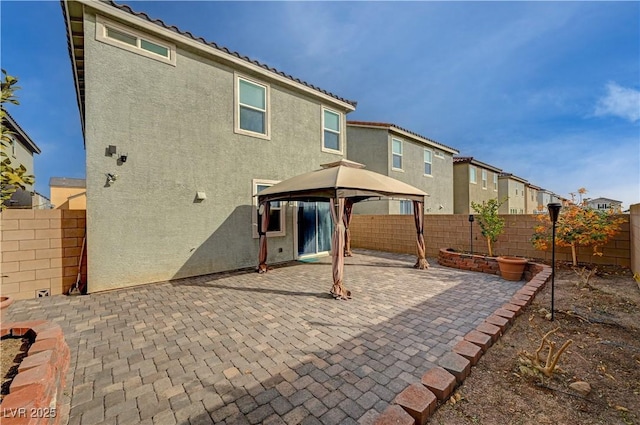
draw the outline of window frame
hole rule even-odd
[[[237,73],[234,73],[234,133],[267,140],[271,140],[270,97],[270,85]],[[240,113],[241,107],[249,108],[253,110],[260,110],[250,105],[241,104],[240,99],[240,83],[241,81],[264,88],[265,104],[264,116],[265,124],[265,133],[260,133],[240,128]]]
[[[488,184],[488,179],[487,170],[483,169],[482,168],[481,173],[482,189],[485,190],[487,190]]]
[[[404,171],[403,166],[403,140],[392,136],[391,141],[391,169],[395,171]],[[394,150],[394,141],[400,142],[399,143],[400,149],[400,153],[395,153]],[[398,156],[400,159],[400,166],[399,168],[394,166],[394,156]]]
[[[399,214],[402,215],[413,215],[413,202],[409,200],[400,200],[399,203]],[[405,212],[403,208],[403,205],[408,205],[409,212]]]
[[[444,153],[442,151],[435,149],[434,148],[434,152],[433,156],[437,158],[444,159],[445,157]]]
[[[277,180],[259,179],[253,179],[252,182],[252,237],[255,239],[259,238],[258,227],[258,197],[256,196],[258,193],[258,186],[272,186],[281,182]],[[280,203],[280,207],[271,207],[271,211],[280,209],[280,231],[270,231],[266,232],[266,237],[282,237],[286,236],[286,201],[276,201]]]
[[[174,66],[176,66],[177,57],[175,44],[166,41],[138,30],[129,27],[106,18],[100,15],[96,15],[96,29],[95,36],[96,40],[109,45],[120,48],[145,57]],[[136,38],[136,46],[108,36],[107,31],[108,27],[131,37]],[[143,41],[168,49],[168,57],[164,56],[141,47]]]
[[[498,175],[499,174],[495,173],[493,175],[493,184],[494,188],[493,189],[494,191],[498,191]]]
[[[343,130],[344,126],[343,119],[343,115],[341,112],[322,106],[321,111],[321,124],[322,130],[321,141],[322,139],[321,150],[325,152],[343,155],[344,138],[343,135],[344,131]],[[325,123],[325,111],[338,116],[339,129],[337,133],[335,130],[326,128]],[[326,147],[325,140],[325,131],[329,131],[335,134],[338,134],[338,139],[339,149],[337,150],[330,148]]]
[[[471,165],[469,167],[469,183],[472,184],[477,184],[477,175],[476,171],[477,169],[475,166]]]
[[[424,151],[423,155],[424,165],[423,169],[424,173],[424,177],[425,176],[433,177],[433,157],[434,155],[432,150],[430,149],[425,148]],[[426,165],[429,164],[429,173],[426,172]],[[427,162],[426,155],[428,152],[429,154],[429,162]]]

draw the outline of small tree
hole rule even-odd
[[[11,199],[12,196],[19,188],[24,190],[27,185],[35,183],[33,175],[27,175],[27,170],[25,166],[21,164],[14,168],[10,156],[5,152],[13,142],[9,136],[13,133],[5,125],[6,114],[5,107],[5,103],[20,104],[14,94],[15,90],[21,88],[16,85],[18,81],[15,77],[8,75],[6,71],[2,68],[1,97],[0,117],[1,127],[1,131],[0,142],[1,146],[0,153],[1,164],[0,177],[0,193],[1,197],[0,204],[0,208],[4,209],[6,207],[5,202]]]
[[[620,226],[624,219],[616,218],[612,210],[597,210],[580,205],[570,205],[562,208],[556,224],[556,245],[564,247],[571,247],[573,266],[577,266],[577,251],[580,246],[592,247],[594,255],[603,256],[599,249],[605,244],[616,234],[620,231]],[[539,222],[534,228],[534,233],[531,240],[534,247],[540,250],[548,250],[552,244],[551,220],[547,214],[540,214],[537,218]]]
[[[497,240],[498,236],[503,232],[505,220],[498,215],[499,208],[506,202],[508,198],[504,198],[501,202],[497,198],[481,203],[471,202],[471,206],[474,211],[479,214],[478,220],[482,235],[484,236],[487,241],[489,256],[493,256],[493,245]]]

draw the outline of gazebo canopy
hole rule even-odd
[[[415,222],[417,234],[417,247],[418,259],[414,267],[421,269],[428,268],[425,253],[425,246],[423,234],[424,210],[424,199],[427,193],[412,186],[387,176],[363,169],[364,165],[348,160],[343,160],[323,165],[321,169],[297,176],[265,189],[258,194],[260,221],[260,246],[258,272],[263,273],[267,271],[267,245],[266,230],[269,224],[270,201],[329,201],[334,230],[332,238],[332,252],[333,286],[330,292],[337,299],[351,299],[351,294],[342,284],[344,261],[344,256],[351,256],[349,227],[353,204],[371,198],[385,198],[394,197],[407,199],[413,201]]]
[[[355,203],[373,197],[395,197],[424,202],[425,192],[412,186],[387,176],[364,169],[364,165],[348,160],[342,160],[337,162],[322,165],[322,169],[299,175],[279,183],[260,192],[258,196],[258,204],[269,201],[288,200],[313,201],[343,198],[351,198]]]

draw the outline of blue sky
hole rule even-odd
[[[625,207],[640,202],[640,2],[220,2],[163,2],[126,2],[134,8],[283,71],[346,98],[358,101],[358,107],[347,119],[390,122],[455,148],[464,156],[472,156],[566,197],[581,186],[588,189],[587,197],[605,197],[623,201]],[[47,196],[50,176],[84,177],[84,149],[60,3],[1,1],[1,66],[20,79],[20,106],[7,108],[43,151],[35,161],[36,189]]]

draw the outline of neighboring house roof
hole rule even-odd
[[[495,172],[500,174],[502,170],[498,168],[483,162],[477,160],[472,157],[454,157],[453,160],[454,165],[462,163],[466,163],[479,166]]]
[[[126,13],[116,15],[123,20],[128,16],[137,18],[147,23],[153,24],[156,28],[144,28],[158,32],[167,37],[183,43],[196,42],[195,47],[212,52],[212,48],[218,57],[222,56],[227,60],[254,72],[265,73],[282,82],[295,87],[310,89],[318,94],[330,97],[341,103],[348,109],[354,110],[357,105],[356,101],[348,100],[265,64],[200,37],[194,36],[191,32],[182,30],[159,19],[153,19],[143,12],[136,12],[129,6],[109,0],[61,0],[61,5],[67,31],[67,37],[69,52],[71,59],[82,123],[84,133],[84,105],[85,93],[84,70],[84,52],[83,5],[87,5],[104,13],[116,14],[120,11]]]
[[[392,123],[375,122],[365,121],[347,121],[347,126],[362,127],[368,127],[383,128],[407,136],[409,136],[420,141],[424,144],[436,146],[453,154],[459,154],[458,150],[428,138],[419,134],[396,125]]]
[[[586,202],[591,203],[615,203],[620,204],[623,202],[621,201],[615,200],[607,198],[605,198],[599,197],[601,198],[590,199]]]
[[[525,179],[517,176],[510,173],[503,172],[499,174],[499,178],[505,178],[514,180],[518,181],[522,183],[527,183],[529,182]]]
[[[528,183],[528,187],[531,189],[538,191],[542,190],[542,188],[537,186],[530,183]]]
[[[51,177],[49,183],[49,187],[58,187],[81,188],[86,188],[86,180],[84,179],[77,178],[55,177]]]
[[[5,110],[6,115],[5,116],[6,123],[5,124],[9,130],[15,135],[19,143],[20,143],[33,154],[40,154],[41,152],[40,148],[37,146],[9,113],[9,112]]]

